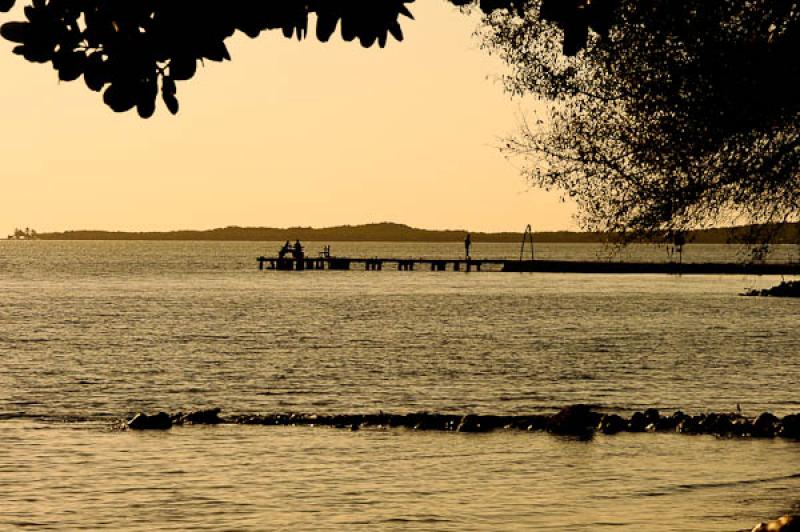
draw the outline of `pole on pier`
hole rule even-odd
[[[262,271],[264,270],[264,263],[266,259],[262,256],[263,257],[259,257],[257,260],[259,264],[259,270]]]
[[[535,260],[534,251],[534,242],[533,237],[532,228],[531,224],[528,224],[523,235],[521,247],[520,252],[519,260],[522,261],[523,259],[524,252],[526,241],[530,241],[531,255],[531,260]]]

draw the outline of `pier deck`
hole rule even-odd
[[[381,271],[386,268],[401,271],[427,270],[432,271],[484,271],[490,268],[496,271],[512,272],[611,274],[678,274],[735,275],[800,275],[800,263],[672,263],[593,261],[537,260],[517,260],[504,258],[488,259],[445,258],[340,257],[326,256],[298,259],[260,256],[256,259],[260,269],[291,271],[314,270],[349,270],[358,268],[367,271]]]

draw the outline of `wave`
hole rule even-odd
[[[660,490],[641,492],[636,495],[646,497],[654,497],[667,496],[679,492],[687,492],[710,489],[729,488],[751,485],[756,485],[791,480],[800,479],[800,473],[781,475],[771,477],[712,482],[702,482],[685,484],[681,484]]]

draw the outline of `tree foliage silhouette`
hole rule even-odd
[[[1,31],[4,38],[17,43],[14,52],[33,62],[52,63],[62,81],[72,81],[82,76],[92,91],[103,91],[103,99],[114,111],[121,112],[136,108],[140,116],[147,118],[153,114],[159,89],[165,105],[173,114],[178,112],[176,82],[190,79],[195,75],[198,60],[221,61],[231,59],[224,41],[238,30],[253,38],[267,30],[280,30],[286,38],[304,39],[309,31],[309,15],[316,15],[316,37],[327,42],[339,25],[342,38],[347,41],[357,40],[365,47],[386,45],[389,35],[401,41],[404,36],[398,19],[412,16],[405,4],[414,0],[385,0],[370,2],[343,0],[276,1],[230,0],[220,3],[185,0],[139,0],[128,2],[112,0],[34,0],[23,9],[27,20],[3,24]],[[0,0],[0,9],[7,11],[14,5],[13,0]]]
[[[262,31],[280,30],[286,38],[307,38],[312,14],[316,19],[315,35],[322,42],[328,41],[338,28],[344,41],[358,40],[363,47],[385,46],[390,36],[402,41],[401,17],[413,18],[407,6],[412,0],[230,0],[222,4],[184,0],[138,0],[134,2],[121,2],[117,0],[34,0],[24,8],[25,21],[8,22],[1,27],[2,36],[17,44],[13,52],[35,63],[51,63],[62,81],[72,81],[82,77],[92,91],[103,91],[103,99],[114,111],[123,112],[136,108],[141,117],[150,117],[154,112],[159,91],[168,109],[175,115],[179,109],[176,82],[193,78],[200,60],[222,61],[231,59],[224,41],[238,30],[255,39]],[[510,9],[521,16],[525,10],[528,0],[480,0],[480,6],[486,14],[501,9]],[[0,11],[10,11],[16,0],[0,0]],[[456,6],[472,5],[475,0],[449,0]],[[566,15],[555,9],[551,14],[556,20]],[[569,47],[576,47],[573,38]]]
[[[578,202],[584,227],[650,237],[719,222],[783,222],[797,219],[800,195],[800,3],[789,0],[655,0],[648,2],[621,0],[609,12],[608,22],[595,33],[562,24],[565,45],[560,46],[561,29],[547,22],[548,2],[532,1],[524,14],[498,10],[485,18],[482,30],[485,46],[513,67],[505,83],[513,94],[534,94],[548,104],[545,114],[526,119],[520,131],[504,145],[508,155],[521,158],[525,174],[540,187],[560,189]]]

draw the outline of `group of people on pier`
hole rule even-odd
[[[305,256],[302,244],[298,238],[292,247],[288,239],[281,248],[278,255],[279,260],[285,259],[287,254],[291,253],[293,260],[303,260]],[[464,240],[465,251],[465,255],[468,261],[471,257],[470,253],[471,243],[471,236],[468,232]],[[330,247],[326,245],[324,254],[330,257]]]
[[[287,240],[280,250],[278,255],[279,259],[284,259],[287,254],[291,252],[293,259],[298,260],[304,260],[304,252],[301,243],[298,238],[293,246],[291,246],[289,241]]]

